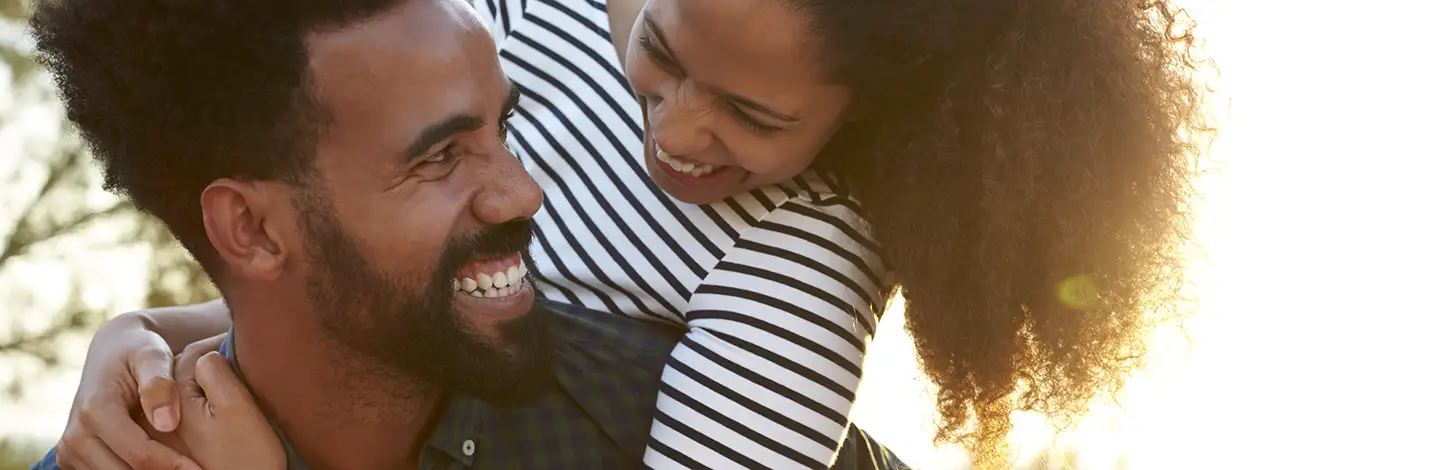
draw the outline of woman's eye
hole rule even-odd
[[[753,132],[760,135],[766,135],[781,130],[781,128],[762,123],[739,109],[738,107],[731,105],[731,112],[739,122]]]
[[[649,35],[643,35],[638,38],[638,42],[642,50],[653,62],[667,73],[677,76],[683,76],[683,72],[673,60],[660,51],[658,47],[653,43]]]

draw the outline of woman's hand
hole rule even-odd
[[[143,312],[133,312],[117,316],[98,331],[87,354],[88,360],[83,368],[82,377],[57,454],[58,463],[65,469],[140,470],[156,469],[173,470],[201,470],[194,462],[152,437],[141,424],[149,424],[162,433],[175,430],[180,420],[179,391],[171,377],[173,353],[164,338],[146,328]],[[138,424],[129,411],[138,408],[149,422]]]
[[[285,452],[276,434],[249,392],[223,357],[215,351],[221,337],[188,346],[176,364],[177,379],[181,385],[185,418],[177,431],[189,455],[207,470],[225,470],[232,469],[255,470],[285,469],[287,464]]]

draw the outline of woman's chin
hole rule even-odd
[[[723,192],[700,189],[685,186],[670,179],[668,175],[652,165],[648,170],[649,175],[658,187],[667,194],[678,201],[690,204],[701,205],[717,202],[731,195]]]

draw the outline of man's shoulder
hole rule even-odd
[[[539,306],[553,316],[555,337],[562,342],[611,346],[630,353],[629,355],[668,355],[683,336],[684,330],[677,327],[642,321],[614,314],[596,311],[577,306],[544,300]]]
[[[58,447],[49,449],[51,450],[38,462],[31,467],[31,470],[60,470],[60,466],[58,465],[57,458]]]
[[[540,307],[553,316],[556,336],[560,342],[557,359],[563,364],[557,371],[564,387],[577,404],[591,412],[591,417],[604,417],[595,422],[624,449],[638,457],[644,450],[654,409],[654,398],[659,392],[660,375],[671,352],[684,334],[684,330],[671,326],[641,321],[617,315],[554,302],[543,302]],[[852,426],[832,469],[839,470],[890,470],[909,469],[895,455],[865,432]]]
[[[637,459],[643,455],[654,410],[655,397],[659,394],[661,374],[669,355],[684,333],[678,328],[650,323],[617,315],[554,302],[543,302],[539,313],[552,315],[552,328],[556,341],[555,372],[562,389],[590,418],[594,424],[626,453]]]

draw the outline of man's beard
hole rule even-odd
[[[463,321],[453,307],[453,279],[457,270],[470,261],[521,252],[530,266],[527,248],[533,232],[527,220],[512,221],[481,232],[451,238],[447,243],[428,283],[419,289],[378,271],[366,263],[354,242],[345,234],[324,196],[311,196],[298,203],[312,270],[307,282],[307,293],[323,330],[334,340],[389,367],[447,391],[467,393],[496,404],[515,404],[532,397],[550,378],[551,337],[546,313],[535,311],[501,324],[496,332],[482,332]]]

